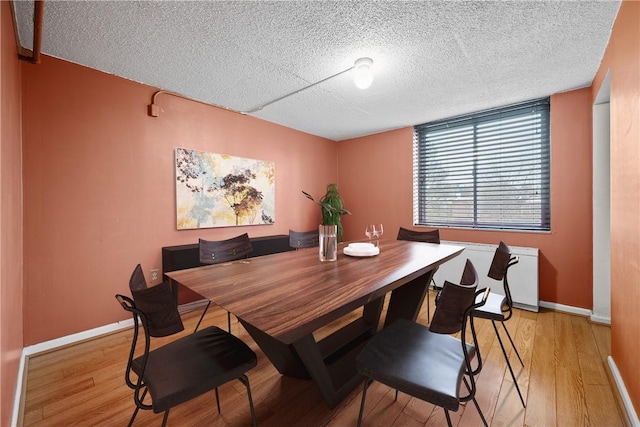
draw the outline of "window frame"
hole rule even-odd
[[[548,97],[413,126],[413,224],[418,226],[497,230],[536,231],[547,232],[551,231],[551,147],[550,102]],[[427,182],[433,182],[438,170],[451,178],[429,191]],[[433,208],[435,201],[444,201],[442,208]],[[432,150],[431,157],[429,151],[437,145],[440,149]],[[521,209],[529,204],[529,209]]]

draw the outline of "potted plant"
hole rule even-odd
[[[322,222],[319,228],[320,246],[320,260],[325,261],[325,260],[332,261],[337,259],[337,242],[341,241],[343,233],[341,221],[341,217],[346,214],[350,214],[350,212],[344,208],[344,202],[338,191],[337,184],[332,183],[327,185],[327,191],[320,201],[316,201],[309,193],[302,191],[305,196],[321,207],[322,217]]]

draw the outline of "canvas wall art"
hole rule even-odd
[[[177,148],[175,152],[176,168],[176,194],[177,226],[178,230],[218,227],[269,224],[275,223],[275,166],[273,162],[198,151],[184,148]]]

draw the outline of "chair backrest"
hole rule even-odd
[[[298,249],[303,248],[314,247],[319,245],[319,231],[318,229],[307,231],[296,231],[289,229],[289,243],[290,247]]]
[[[440,242],[439,230],[437,229],[429,231],[415,231],[400,227],[398,232],[397,239],[398,240],[414,241],[430,243],[435,243],[439,244]]]
[[[495,251],[493,259],[489,269],[488,276],[493,279],[498,280],[502,280],[506,272],[509,261],[511,257],[511,251],[509,247],[501,240],[498,246]]]
[[[502,280],[505,296],[503,312],[509,312],[505,319],[506,320],[510,317],[513,304],[508,279],[508,269],[519,262],[519,258],[511,254],[510,248],[502,241],[501,241],[496,249],[492,262],[489,269],[488,276],[489,277],[496,280]]]
[[[253,250],[248,234],[243,234],[226,240],[214,241],[199,239],[199,259],[201,264],[215,264],[247,258]]]
[[[479,374],[483,365],[473,319],[473,312],[485,304],[490,292],[489,288],[477,290],[479,279],[476,270],[471,261],[467,259],[461,281],[467,284],[454,284],[446,280],[440,294],[440,298],[429,329],[432,333],[451,334],[460,332],[460,339],[466,367],[465,374],[469,380],[467,385],[468,395],[458,397],[461,402],[468,401],[474,398],[476,390],[475,376]],[[472,345],[468,344],[466,335],[468,323],[472,336]],[[471,367],[471,361],[475,357],[477,361],[475,369]]]
[[[462,329],[465,321],[465,311],[474,304],[476,291],[479,280],[477,272],[471,261],[467,259],[460,284],[455,284],[446,280],[442,289],[439,293],[438,301],[434,315],[429,326],[429,330],[436,333],[449,334],[459,333]]]
[[[133,308],[137,311],[141,312],[141,319],[149,335],[153,337],[160,337],[170,335],[182,331],[184,328],[177,307],[177,303],[168,283],[164,282],[148,288],[140,263],[134,270],[130,278],[129,285],[134,303]],[[123,306],[128,311],[132,311]]]

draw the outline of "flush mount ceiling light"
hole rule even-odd
[[[248,111],[241,112],[241,114],[250,114],[255,113],[270,105],[315,86],[326,81],[348,72],[354,70],[354,82],[357,87],[361,89],[366,89],[372,84],[373,78],[372,68],[373,60],[367,57],[363,57],[356,60],[353,66],[339,72],[330,76],[289,93],[268,102]]]
[[[364,57],[366,58],[360,58],[355,61],[354,70],[354,82],[356,86],[361,89],[367,89],[372,84],[373,78],[373,73],[372,71],[373,59]]]

